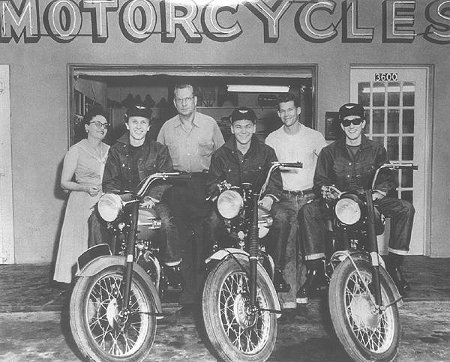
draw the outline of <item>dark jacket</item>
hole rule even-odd
[[[110,147],[103,176],[102,185],[104,192],[115,193],[123,193],[132,190],[131,158],[129,154],[129,132],[127,132],[119,138],[115,144]],[[146,137],[138,159],[138,169],[140,181],[152,174],[159,172],[170,172],[173,170],[172,161],[169,154],[168,147]],[[158,200],[160,200],[164,191],[171,186],[167,185],[156,185],[149,191],[148,195]]]
[[[322,149],[319,155],[314,177],[314,190],[317,195],[321,195],[321,187],[324,185],[334,185],[341,191],[351,191],[371,188],[372,182],[376,169],[381,165],[389,162],[385,148],[377,142],[370,140],[362,133],[362,138],[361,147],[353,158],[346,146],[345,136]],[[386,193],[397,187],[393,173],[389,170],[385,169],[380,173],[375,189]]]
[[[243,158],[243,163],[239,160],[235,137],[231,136],[226,143],[213,153],[207,181],[207,186],[210,194],[214,192],[217,184],[225,180],[233,186],[239,186],[243,183],[251,183],[257,192],[264,182],[272,162],[277,161],[275,151],[269,146],[263,143],[254,135],[253,135],[249,149]],[[274,196],[279,199],[282,191],[282,182],[279,170],[273,173],[265,194],[269,194]]]

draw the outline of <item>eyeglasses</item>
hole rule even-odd
[[[107,123],[103,123],[99,121],[93,121],[88,124],[96,124],[94,125],[98,128],[102,128],[107,129],[109,128],[109,124]]]
[[[356,125],[360,125],[363,121],[363,119],[361,118],[356,118],[354,119],[350,119],[352,120],[346,119],[342,120],[341,122],[344,127],[346,127],[350,126],[350,124]]]
[[[176,103],[180,103],[179,104],[191,102],[194,98],[194,96],[190,96],[192,97],[180,98],[175,98]]]

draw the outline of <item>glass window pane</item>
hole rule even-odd
[[[414,82],[403,82],[403,106],[414,106],[415,102],[415,86]]]
[[[403,112],[403,119],[402,123],[403,127],[403,133],[414,133],[414,110],[412,109],[404,109]]]
[[[370,82],[360,82],[362,83],[358,83],[358,103],[362,105],[363,106],[369,107],[370,105]]]
[[[385,104],[385,84],[381,82],[374,82],[373,85],[373,106],[384,106]]]
[[[388,106],[399,106],[400,104],[400,83],[398,82],[391,82],[389,83],[388,84]]]
[[[399,137],[387,137],[387,147],[386,147],[389,159],[392,161],[398,161],[399,159]]]
[[[413,187],[413,170],[409,168],[410,169],[405,169],[401,170],[401,187],[404,188],[409,188]]]
[[[384,115],[385,111],[383,110],[373,110],[372,131],[375,134],[384,134]]]
[[[383,146],[384,147],[385,147],[384,144],[384,137],[372,137],[372,139],[376,142],[377,142]]]
[[[399,131],[399,110],[390,109],[389,111],[388,109],[388,123],[387,132],[390,133],[398,133]]]
[[[414,138],[412,137],[403,137],[402,142],[402,159],[405,160],[412,161],[413,159],[414,142]]]
[[[412,203],[413,201],[413,192],[411,191],[402,191],[401,194],[401,199],[404,200],[408,201]]]

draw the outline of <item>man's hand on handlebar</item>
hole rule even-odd
[[[337,188],[332,185],[321,186],[321,191],[322,197],[326,200],[330,201],[338,199],[341,193],[340,192]]]
[[[153,208],[158,201],[158,200],[155,199],[149,196],[145,196],[142,201],[140,205],[141,208]]]
[[[270,211],[272,207],[274,201],[273,198],[269,197],[270,196],[265,196],[259,201],[258,205],[263,208],[267,210],[268,211]]]

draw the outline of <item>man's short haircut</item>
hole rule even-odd
[[[177,90],[182,89],[188,88],[191,89],[194,96],[196,95],[195,92],[194,86],[190,84],[185,83],[183,84],[176,84],[174,88],[174,97],[175,95]]]
[[[279,94],[277,102],[278,106],[278,110],[280,110],[280,103],[285,103],[293,100],[295,107],[300,107],[300,101],[298,97],[294,94],[289,92],[287,93],[283,93]]]

